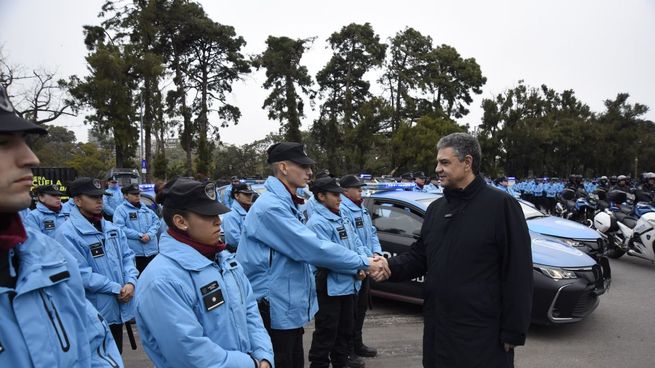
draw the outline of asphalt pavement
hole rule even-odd
[[[555,326],[531,326],[526,345],[516,349],[516,367],[524,368],[650,368],[655,367],[655,264],[624,255],[621,259],[611,261],[613,279],[611,288],[601,299],[599,307],[584,321],[572,324]],[[368,367],[395,368],[421,367],[423,326],[420,306],[375,298],[373,305],[373,310],[369,311],[364,329],[365,341],[368,345],[376,347],[379,353],[378,357],[365,359]],[[139,344],[138,351],[131,351],[126,335],[124,338],[124,358],[126,367],[151,367],[152,365]],[[313,328],[313,323],[305,328],[305,354],[310,349]]]

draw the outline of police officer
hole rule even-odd
[[[55,237],[77,260],[81,270],[87,297],[94,305],[108,323],[119,350],[122,352],[122,326],[134,317],[132,300],[138,272],[135,266],[134,253],[128,245],[126,236],[122,230],[102,217],[103,204],[102,197],[105,193],[99,180],[82,176],[71,183],[69,189],[77,208],[71,212],[70,218],[55,233]]]
[[[157,215],[149,208],[140,202],[140,190],[138,184],[132,184],[121,189],[124,196],[124,202],[117,207],[114,213],[113,219],[114,224],[123,230],[127,238],[128,244],[134,253],[137,270],[141,273],[152,259],[158,254],[158,237],[160,226],[160,221]]]
[[[136,321],[145,351],[157,367],[249,367],[270,368],[273,361],[272,345],[263,324],[251,286],[240,265],[220,241],[220,214],[230,211],[216,200],[215,184],[180,178],[163,190],[163,219],[168,225],[168,231],[161,236],[160,253],[150,264],[138,281],[136,300]]]
[[[255,193],[246,183],[239,183],[232,186],[232,197],[234,200],[232,204],[231,211],[224,216],[222,222],[222,226],[225,236],[225,241],[227,245],[227,249],[232,253],[236,252],[239,242],[243,225],[246,215],[252,204],[252,200]]]
[[[364,362],[359,358],[348,359],[353,350],[354,311],[355,296],[361,288],[361,279],[365,278],[365,272],[360,270],[358,275],[346,274],[335,272],[319,267],[316,273],[316,290],[319,306],[315,322],[315,329],[309,354],[310,367],[316,368],[329,367],[331,362],[333,367],[364,367]],[[307,223],[308,227],[315,232],[320,239],[336,243],[363,256],[369,256],[370,252],[365,250],[355,231],[349,218],[341,216],[340,210],[341,198],[340,194],[345,191],[337,184],[336,179],[328,177],[316,180],[311,188],[318,203],[312,216]]]
[[[224,191],[223,196],[223,201],[222,199],[223,204],[229,208],[231,208],[234,199],[233,198],[231,194],[232,192],[232,188],[236,185],[241,183],[241,182],[238,176],[232,176],[231,178],[231,182],[226,188]]]
[[[403,183],[410,183],[414,181],[414,177],[412,173],[410,172],[409,172],[401,175],[401,179],[400,182]]]
[[[427,192],[427,190],[425,187],[427,178],[423,172],[419,172],[414,174],[414,186],[411,191],[420,192]]]
[[[68,219],[70,213],[65,213],[62,207],[61,196],[65,195],[52,185],[47,185],[36,188],[36,192],[38,197],[38,201],[35,209],[31,211],[25,220],[26,226],[32,226],[40,231],[45,235],[52,236],[57,228]]]
[[[306,200],[304,205],[300,205],[304,208],[304,214],[307,221],[311,216],[316,206],[319,205],[315,197],[312,192],[310,197]],[[314,180],[317,180],[321,178],[328,177],[334,177],[326,168],[316,174]]]
[[[121,204],[123,203],[124,199],[121,189],[115,176],[109,176],[107,184],[108,184],[106,193],[103,197],[103,211],[105,215],[107,220],[111,221],[113,217],[115,209]]]
[[[23,226],[18,212],[28,207],[31,202],[32,168],[40,163],[26,143],[25,136],[31,134],[45,134],[47,130],[17,116],[4,89],[0,85],[0,367],[122,367],[123,363],[107,326],[94,308],[84,297],[84,288],[76,260],[57,243],[36,229]]]
[[[430,178],[430,182],[426,185],[426,191],[429,193],[442,193],[442,189],[440,185],[439,178],[436,176]]]
[[[314,162],[304,152],[303,145],[295,142],[280,142],[268,148],[268,161],[274,174],[265,181],[266,191],[256,201],[247,214],[236,257],[241,263],[252,285],[265,324],[270,334],[275,354],[276,367],[299,368],[304,366],[303,326],[312,319],[317,310],[314,276],[310,265],[338,271],[344,274],[356,275],[359,269],[367,269],[372,272],[378,272],[384,267],[382,259],[365,257],[338,244],[320,239],[304,223],[305,219],[299,207],[304,201],[295,194],[297,188],[306,185],[312,173],[311,166]]]
[[[369,212],[363,204],[362,189],[366,184],[354,175],[346,175],[340,179],[340,185],[344,192],[341,197],[341,202],[340,209],[342,217],[347,218],[354,227],[356,234],[363,246],[369,256],[376,255],[382,255],[382,249],[378,238],[376,229],[373,225]],[[369,300],[370,283],[368,277],[362,281],[361,288],[356,299],[354,328],[353,332],[354,350],[355,355],[363,357],[375,357],[377,354],[377,350],[364,344],[362,331]]]

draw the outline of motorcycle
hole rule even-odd
[[[558,202],[555,209],[556,214],[560,217],[575,221],[589,227],[593,227],[593,219],[597,209],[599,200],[599,196],[595,193],[588,194],[583,190],[574,191],[573,189],[567,188],[560,193]]]
[[[617,206],[615,210],[607,209],[598,212],[594,217],[593,224],[596,229],[608,236],[609,242],[608,250],[606,254],[611,258],[619,258],[625,254],[648,260],[655,263],[655,211],[648,211],[647,206],[653,207],[647,203],[637,202],[633,208],[631,213],[625,213],[626,208]],[[618,191],[613,191],[608,194],[608,200],[612,203],[624,203],[627,199],[627,193]],[[640,217],[633,216],[636,208],[640,212]]]

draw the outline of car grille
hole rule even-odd
[[[582,318],[586,316],[590,309],[594,308],[597,301],[598,297],[595,293],[591,291],[587,291],[580,296],[573,309],[571,315],[575,318]]]

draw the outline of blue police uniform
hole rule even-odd
[[[321,205],[321,204],[317,202],[316,198],[312,195],[309,199],[305,201],[304,209],[304,213],[306,218],[307,219],[311,218],[312,215],[315,210],[316,207]]]
[[[359,269],[365,269],[369,266],[367,257],[345,249],[341,245],[320,239],[304,223],[304,217],[292,200],[291,195],[282,182],[274,177],[269,177],[265,183],[267,191],[260,196],[249,211],[244,223],[244,228],[237,252],[237,257],[250,281],[257,300],[266,299],[270,305],[271,329],[286,330],[300,328],[312,319],[317,310],[317,306],[314,277],[310,264],[346,274],[355,275]]]
[[[370,256],[370,252],[365,249],[354,229],[349,218],[340,216],[332,212],[323,205],[319,205],[315,209],[314,215],[307,221],[307,226],[321,239],[333,242],[361,255],[366,257]],[[333,296],[353,295],[359,291],[361,285],[361,281],[357,280],[354,274],[350,273],[346,274],[329,271],[327,274],[327,295]]]
[[[25,222],[30,212],[29,208],[27,208],[20,210],[18,213],[22,221]]]
[[[244,222],[247,212],[238,201],[234,201],[231,208],[231,211],[224,215],[222,219],[222,228],[224,232],[225,242],[229,246],[234,248],[238,247]]]
[[[76,260],[59,244],[41,233],[36,229],[26,227],[27,240],[9,251],[10,261],[17,254],[20,261],[15,288],[0,286],[0,367],[122,367],[123,363],[113,338],[105,321],[85,298],[83,284]]]
[[[231,194],[232,190],[232,184],[229,184],[223,192],[223,194],[222,203],[230,209],[234,200],[234,199]]]
[[[441,188],[431,183],[425,185],[425,191],[428,193],[442,193],[443,191]]]
[[[138,272],[135,267],[134,253],[127,244],[127,239],[123,231],[112,223],[103,219],[101,221],[103,231],[98,231],[81,213],[77,208],[71,214],[69,221],[65,222],[55,233],[54,237],[78,260],[87,297],[109,324],[120,324],[129,321],[134,317],[133,306],[133,300],[127,303],[121,303],[116,299],[123,285],[129,283],[135,285]]]
[[[188,245],[178,241],[166,233],[161,236],[160,254],[152,261],[139,280],[136,292],[136,320],[144,349],[157,367],[255,367],[253,358],[274,363],[271,341],[264,327],[251,286],[241,267],[232,254],[223,250],[213,262]]]
[[[68,218],[70,213],[63,212],[63,207],[58,213],[51,210],[42,203],[38,202],[35,209],[31,211],[24,220],[25,226],[30,226],[40,231],[44,234],[52,237],[54,233]]]
[[[116,209],[119,205],[123,203],[124,199],[121,189],[117,187],[118,188],[107,188],[106,191],[112,195],[103,195],[103,211],[110,216],[113,216]]]
[[[427,191],[426,185],[425,185],[422,187],[420,186],[416,183],[415,182],[413,188],[412,186],[412,191],[417,192],[422,192],[426,193]]]
[[[158,253],[158,242],[157,242],[160,225],[160,221],[157,215],[153,211],[143,204],[138,208],[128,201],[125,201],[116,208],[113,217],[113,223],[117,226],[122,229],[126,236],[128,245],[137,257],[147,257],[152,256]],[[140,240],[142,236],[147,234],[151,240],[145,243]]]
[[[62,207],[61,212],[69,216],[72,211],[72,210],[76,208],[73,198],[69,198],[69,200],[65,202],[62,203]]]
[[[370,215],[366,207],[357,205],[349,198],[341,194],[341,200],[340,211],[342,216],[349,219],[366,251],[368,256],[375,254],[383,255],[376,228],[373,225]]]

